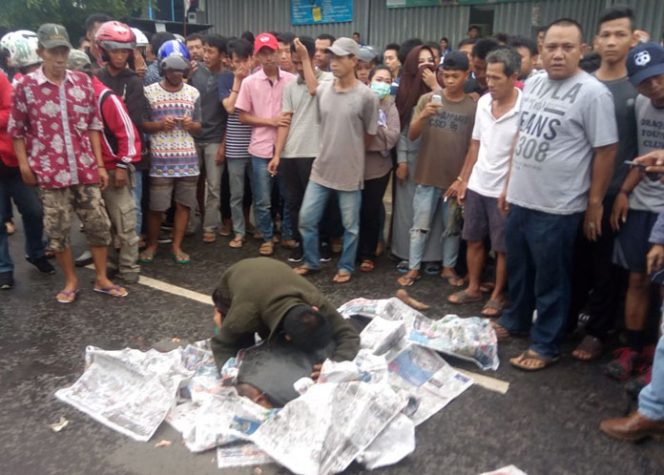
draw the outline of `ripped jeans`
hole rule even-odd
[[[442,196],[443,190],[437,187],[417,184],[413,200],[413,226],[410,230],[409,263],[409,270],[419,270],[427,239],[436,239],[441,241],[444,267],[455,267],[457,260],[460,242],[459,227],[454,230],[450,230],[450,218],[449,213],[452,207],[452,201],[444,202]],[[443,206],[444,233],[440,236],[428,236],[431,228],[431,222],[438,206]]]

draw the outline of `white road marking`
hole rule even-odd
[[[148,287],[168,293],[190,299],[200,303],[212,306],[211,296],[207,295],[181,287],[148,277],[140,275],[139,283]],[[473,379],[476,384],[486,389],[505,395],[509,388],[510,383],[496,378],[457,368],[454,368],[458,371]],[[90,269],[94,270],[94,266],[85,266]]]

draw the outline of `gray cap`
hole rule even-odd
[[[165,58],[161,60],[160,65],[162,71],[167,69],[170,70],[185,71],[190,68],[190,64],[182,55],[178,54],[171,54]]]
[[[68,61],[67,68],[71,70],[84,72],[88,73],[91,72],[92,64],[89,57],[85,52],[75,49],[70,51]]]
[[[50,23],[46,23],[41,25],[37,31],[38,41],[45,49],[51,49],[64,46],[72,50],[72,46],[70,43],[68,34],[66,28],[62,25]]]
[[[345,37],[341,37],[335,41],[332,46],[326,50],[337,56],[345,56],[352,55],[358,57],[360,49],[359,46],[353,39]]]

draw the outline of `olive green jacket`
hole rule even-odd
[[[229,268],[222,276],[220,285],[224,299],[230,302],[230,308],[223,317],[220,332],[212,338],[211,345],[215,360],[219,368],[230,358],[235,356],[240,349],[254,346],[254,333],[258,333],[263,340],[276,339],[280,324],[287,311],[298,304],[306,304],[317,307],[330,323],[336,348],[334,360],[340,361],[353,359],[359,350],[360,340],[358,333],[348,320],[344,319],[313,284],[297,274],[287,264],[270,258],[261,257],[242,260]]]

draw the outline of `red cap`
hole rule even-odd
[[[261,48],[266,47],[270,48],[271,50],[276,51],[279,49],[278,42],[275,36],[269,33],[261,33],[255,38],[254,47],[254,54],[258,53]]]

